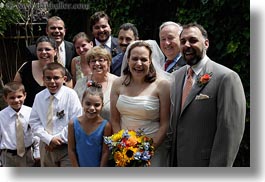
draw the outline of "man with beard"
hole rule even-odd
[[[107,49],[111,54],[113,58],[115,56],[122,51],[120,49],[118,46],[118,41],[116,37],[111,36],[111,30],[110,23],[109,25],[110,20],[109,16],[103,11],[101,11],[94,13],[90,18],[90,28],[94,37],[93,41],[93,45],[98,46],[100,45]]]
[[[118,42],[120,49],[121,47],[122,52],[117,55],[114,58],[113,56],[111,67],[111,73],[116,75],[119,76],[121,75],[121,71],[124,71],[122,70],[121,69],[122,63],[125,51],[129,44],[134,41],[139,39],[138,35],[138,31],[134,24],[129,23],[125,23],[121,25],[120,28],[118,36]]]
[[[72,60],[76,55],[75,49],[73,43],[64,40],[65,35],[66,31],[64,22],[61,18],[57,16],[52,16],[54,17],[49,18],[47,22],[46,29],[46,33],[49,37],[53,37],[56,41],[58,49],[58,54],[57,59],[62,65],[66,67],[69,72],[71,72],[71,62]],[[27,47],[26,52],[26,60],[30,61],[35,60],[37,60],[36,49],[36,45],[31,45]]]
[[[180,49],[183,57],[187,64],[172,74],[173,78],[173,82],[171,86],[171,109],[170,126],[168,135],[172,142],[170,153],[171,157],[170,161],[172,166],[184,167],[182,166],[196,167],[213,166],[217,167],[232,166],[237,154],[243,135],[245,123],[246,105],[244,90],[240,78],[237,73],[211,60],[206,54],[209,44],[208,35],[204,28],[200,25],[196,23],[191,23],[183,26],[183,30],[180,35]]]

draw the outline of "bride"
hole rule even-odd
[[[162,68],[164,57],[156,42],[152,40],[147,41],[135,41],[129,45],[125,54],[122,67],[122,76],[115,80],[113,83],[111,91],[110,109],[111,113],[111,118],[110,120],[113,128],[113,132],[115,133],[122,129],[138,130],[139,128],[143,129],[146,135],[153,138],[155,150],[154,155],[151,160],[151,167],[163,167],[167,166],[167,150],[164,142],[169,124],[170,105],[169,88],[169,77],[168,73],[164,72]]]

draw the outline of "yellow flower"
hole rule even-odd
[[[154,154],[154,150],[152,138],[150,138],[145,135],[144,134],[142,130],[136,131],[138,132],[131,130],[121,130],[117,133],[116,133],[109,137],[105,136],[104,141],[108,146],[111,151],[111,158],[115,160],[116,166],[121,167],[133,167],[150,166],[150,160],[151,158]]]
[[[113,142],[117,142],[117,141],[121,140],[124,130],[121,130],[117,133],[112,135],[111,138]]]
[[[124,148],[123,152],[124,160],[128,161],[126,162],[129,163],[130,163],[131,160],[134,160],[134,155],[137,151],[139,149],[132,147],[126,147],[128,148]]]
[[[133,130],[129,130],[128,133],[130,136],[136,136],[136,132]]]
[[[114,153],[114,159],[116,163],[116,166],[121,167],[122,167],[126,166],[127,162],[126,157],[125,159],[124,154],[119,151],[118,151]]]

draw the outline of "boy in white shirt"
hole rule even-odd
[[[40,157],[39,152],[38,144],[38,139],[34,138],[29,124],[29,120],[31,109],[30,107],[23,105],[26,95],[24,85],[18,82],[13,81],[6,84],[3,89],[4,99],[8,106],[0,112],[0,141],[1,157],[2,165],[5,167],[34,167],[35,163],[34,159],[38,162]],[[33,148],[34,150],[34,158],[33,156]]]
[[[82,115],[82,107],[77,95],[74,90],[63,85],[67,78],[65,75],[65,69],[60,63],[53,62],[46,65],[43,70],[43,78],[44,84],[47,88],[37,94],[33,103],[32,110],[29,121],[34,133],[40,138],[40,149],[41,167],[70,167],[71,165],[68,155],[68,145],[67,147],[68,139],[68,123],[73,117]],[[52,107],[50,107],[50,103],[52,103]],[[51,95],[53,99],[51,101]]]

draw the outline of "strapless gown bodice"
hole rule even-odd
[[[136,130],[136,131],[140,128],[144,130],[144,133],[148,136],[153,138],[156,134],[159,129],[160,115],[160,102],[158,98],[153,96],[139,96],[133,97],[122,95],[120,95],[117,101],[116,107],[120,113],[121,121],[120,120],[121,129],[127,129]],[[168,166],[168,151],[163,142],[155,151],[154,155],[151,160],[151,167],[164,167]]]
[[[124,129],[138,130],[139,128],[143,129],[145,134],[148,136],[152,137],[155,135],[159,128],[159,119],[160,111],[159,109],[160,103],[158,98],[153,96],[139,96],[133,97],[122,95],[120,95],[117,101],[117,105],[116,106],[119,112],[120,112],[121,120],[121,128]]]

